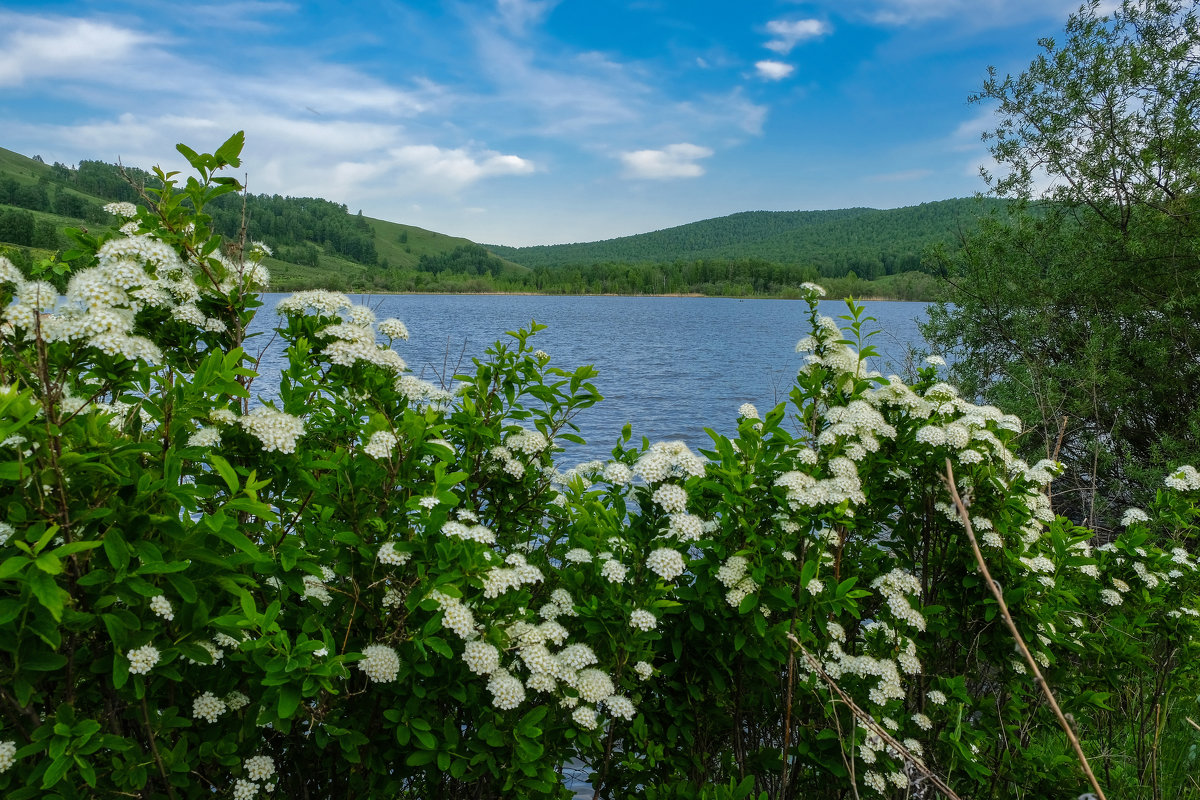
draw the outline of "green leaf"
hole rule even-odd
[[[235,471],[231,465],[222,457],[214,453],[210,453],[208,457],[209,462],[224,481],[231,493],[237,493],[239,486],[239,482]]]
[[[130,559],[130,551],[119,530],[114,527],[105,532],[102,542],[106,555],[112,567],[119,572],[124,571],[128,566]]]
[[[25,566],[31,562],[31,559],[25,556],[11,556],[0,565],[0,580],[9,578],[19,573]]]
[[[61,622],[64,605],[69,599],[69,594],[57,585],[54,579],[44,572],[30,572],[29,577],[29,586],[34,595],[38,600],[51,614],[56,622]]]
[[[238,131],[222,144],[216,151],[215,155],[221,164],[235,167],[240,166],[240,154],[243,148],[245,140],[245,136],[244,131]]]
[[[295,685],[286,684],[280,687],[280,693],[278,705],[278,713],[280,717],[286,719],[291,717],[295,713],[299,706],[302,698],[299,690]]]

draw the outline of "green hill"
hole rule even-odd
[[[325,288],[353,291],[603,293],[642,294],[658,293],[733,296],[794,296],[801,281],[820,280],[835,294],[929,300],[936,292],[935,279],[923,271],[922,252],[939,242],[955,247],[959,231],[974,228],[978,217],[999,208],[1000,200],[956,199],[891,210],[857,208],[828,211],[746,212],[648,233],[597,242],[519,248],[477,245],[466,239],[353,213],[344,205],[325,199],[260,194],[223,196],[208,206],[216,231],[233,238],[242,227],[244,202],[248,238],[266,242],[276,254],[268,262],[274,290]],[[49,164],[0,148],[0,250],[19,263],[50,256],[70,246],[64,227],[103,227],[115,222],[102,208],[110,201],[140,201],[129,179],[152,186],[152,174],[88,159],[75,166]]]
[[[853,271],[860,277],[872,278],[920,269],[922,251],[939,241],[954,246],[960,232],[974,228],[979,217],[1003,206],[1003,201],[968,198],[942,201],[889,210],[854,208],[826,211],[744,212],[643,234],[595,242],[515,248],[489,244],[492,253],[533,268],[575,266],[608,263],[667,263],[681,261],[759,259],[781,265],[814,267],[821,276],[838,277]]]
[[[463,267],[464,275],[492,274],[518,276],[529,273],[525,267],[492,256],[469,240],[348,212],[347,206],[319,198],[302,198],[251,194],[245,200],[248,238],[265,241],[276,253],[267,263],[275,290],[320,287],[353,290],[377,290],[429,288],[448,291],[468,289],[469,281],[435,280],[436,266],[448,261]],[[107,226],[115,222],[102,208],[111,201],[139,202],[138,194],[117,165],[85,160],[73,167],[57,163],[50,165],[0,147],[0,246],[19,261],[69,247],[63,228]],[[235,236],[241,227],[243,198],[227,195],[210,206],[215,228],[227,236]],[[153,182],[153,176],[137,168],[126,168],[125,173],[136,181]]]

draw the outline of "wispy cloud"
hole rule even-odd
[[[36,79],[100,74],[121,64],[153,41],[151,35],[98,20],[58,18],[4,13],[0,12],[0,74],[0,86],[19,86]]]
[[[530,26],[540,22],[559,4],[560,0],[497,0],[496,6],[498,14],[505,27],[516,34],[524,31]]]
[[[644,179],[665,179],[698,177],[704,174],[704,167],[697,162],[701,159],[712,157],[713,153],[711,149],[689,143],[680,143],[670,145],[660,150],[647,149],[620,153],[620,157],[626,168],[625,177]]]
[[[791,65],[783,62],[772,60],[763,60],[756,62],[755,67],[758,75],[765,80],[778,81],[788,77],[794,72],[795,68]]]
[[[766,25],[766,30],[772,37],[764,46],[785,56],[800,42],[808,39],[819,38],[831,32],[832,28],[828,23],[818,19],[800,19],[796,20],[771,20]]]
[[[1060,18],[1079,7],[1079,0],[873,0],[858,9],[866,18],[878,24],[888,26],[907,26],[945,19],[959,20],[974,28],[1007,26],[1019,21],[1034,18]]]

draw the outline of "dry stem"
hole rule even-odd
[[[957,489],[953,474],[951,462],[947,459],[944,479],[951,495],[958,514],[964,526],[978,566],[990,591],[997,602],[1003,619],[1014,638],[1026,662],[1070,742],[1098,800],[1107,800],[1076,737],[1013,620],[998,584],[992,579],[975,536],[968,511]]]
[[[804,657],[809,666],[846,705],[865,727],[900,754],[940,792],[951,800],[962,800],[938,775],[930,770],[921,760],[880,725],[866,712],[859,707],[824,670],[819,661],[807,651],[794,634],[790,633],[786,635]]]

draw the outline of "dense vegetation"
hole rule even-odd
[[[936,313],[925,334],[935,346],[954,356],[954,376],[967,393],[981,395],[1022,415],[1031,428],[1022,445],[1026,455],[1061,459],[1067,471],[1056,484],[1056,507],[1080,521],[1112,530],[1126,504],[1146,502],[1173,465],[1200,452],[1200,358],[1200,74],[1196,60],[1200,39],[1195,0],[1127,3],[1108,19],[1094,2],[1072,18],[1062,41],[1042,41],[1043,52],[1021,76],[991,77],[975,100],[996,104],[1000,121],[990,140],[999,171],[990,181],[993,191],[1025,201],[984,224],[957,253],[946,253],[941,261],[950,286],[949,303]]]
[[[1200,471],[1180,466],[1146,509],[1131,509],[1110,543],[1052,513],[1047,491],[1058,466],[1015,458],[1020,419],[960,397],[931,359],[910,383],[868,372],[870,322],[851,301],[841,324],[819,312],[820,287],[802,286],[807,323],[788,402],[766,412],[743,405],[734,439],[716,434],[700,454],[679,442],[638,442],[631,423],[609,459],[565,470],[576,416],[600,401],[592,367],[564,368],[535,346],[539,325],[511,333],[471,363],[452,392],[413,377],[400,355],[408,329],[333,291],[303,292],[277,304],[282,371],[267,375],[244,346],[266,276],[259,246],[221,247],[206,209],[239,188],[218,173],[239,163],[240,134],[210,155],[184,150],[199,177],[181,187],[166,178],[145,209],[115,205],[122,229],[78,236],[67,262],[37,261],[27,273],[0,259],[0,791],[8,800],[132,797],[154,800],[365,797],[405,800],[568,797],[562,772],[583,762],[597,797],[660,800],[841,800],[847,797],[1073,797],[1103,790],[1071,753],[1074,730],[1113,798],[1194,798],[1198,679]],[[1045,678],[1075,722],[1058,724],[1040,685]],[[278,382],[278,402],[262,405],[262,381]],[[998,610],[991,577],[1014,612]]]

